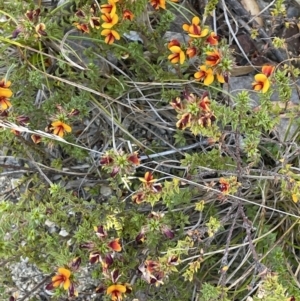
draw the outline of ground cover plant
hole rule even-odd
[[[297,38],[288,30],[298,28],[297,18],[288,16],[288,4],[281,0],[273,1],[267,7],[266,25],[268,34],[258,26],[261,19],[252,16],[238,1],[209,1],[200,4],[193,1],[159,0],[106,0],[102,1],[70,0],[61,2],[0,1],[1,28],[0,137],[2,148],[1,177],[17,174],[12,187],[2,189],[0,205],[0,293],[3,300],[175,300],[296,300],[300,299],[299,258],[299,209],[300,189],[299,156],[299,100],[293,98],[297,91],[297,55],[287,43]],[[17,283],[27,281],[15,267],[20,261],[35,266],[31,285],[25,288]],[[234,79],[245,79],[248,85],[233,90]]]

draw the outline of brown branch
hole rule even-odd
[[[237,0],[226,0],[226,3],[235,14],[235,15],[240,16],[248,16],[241,19],[242,18],[237,18],[237,20],[245,29],[249,31],[245,26],[245,22],[249,21],[250,17],[250,15],[244,8]],[[271,39],[268,35],[259,25],[254,19],[252,22],[254,26],[258,28],[259,37],[265,40],[267,40],[267,42],[272,48],[270,49],[272,53],[276,58],[278,62],[280,62],[284,61],[284,58],[279,50],[274,48]]]

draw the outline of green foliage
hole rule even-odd
[[[112,285],[121,286],[123,299],[172,300],[236,300],[245,299],[254,280],[260,284],[252,300],[285,300],[289,295],[300,299],[294,267],[298,264],[299,226],[297,222],[300,191],[299,163],[296,132],[292,141],[279,142],[276,128],[283,112],[293,123],[300,110],[296,108],[289,109],[292,92],[291,78],[299,76],[299,70],[292,66],[272,69],[269,74],[262,70],[263,81],[253,85],[259,96],[259,103],[255,108],[249,91],[243,91],[234,96],[222,88],[235,64],[233,54],[226,40],[220,41],[210,27],[193,18],[187,8],[175,1],[99,1],[76,0],[66,2],[58,7],[45,8],[42,1],[0,2],[2,14],[0,55],[4,58],[0,65],[3,79],[0,83],[0,140],[3,150],[0,167],[5,177],[21,170],[22,177],[2,187],[0,205],[0,282],[0,295],[8,300],[16,292],[9,267],[25,257],[46,275],[61,275],[59,269],[70,271],[70,288],[64,274],[58,288],[51,287],[57,278],[51,277],[35,290],[48,285],[53,292],[52,300],[73,298],[77,289],[80,296],[93,299],[96,284],[88,282],[82,290],[82,279],[92,279],[98,282],[97,299],[116,300],[109,292]],[[191,40],[165,40],[166,33],[178,24],[179,14],[187,20],[183,28]],[[204,9],[204,16],[211,16],[219,1],[209,0]],[[282,1],[276,1],[273,13],[277,17],[285,13]],[[285,41],[278,36],[273,39],[274,47],[283,47]],[[270,99],[275,91],[282,103],[274,105]],[[116,9],[117,24],[108,20]],[[268,268],[268,273],[255,270],[263,264]],[[107,29],[117,31],[106,37]],[[35,301],[34,290],[28,298]]]
[[[222,170],[234,170],[235,166],[235,163],[233,159],[224,155],[220,152],[220,149],[213,149],[207,153],[196,153],[190,154],[186,153],[185,155],[185,159],[182,159],[181,162],[182,166],[188,166],[190,170],[190,174],[196,174],[199,168],[201,171],[201,167]]]

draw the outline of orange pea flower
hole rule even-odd
[[[204,65],[200,66],[199,67],[199,71],[194,74],[195,79],[199,81],[203,81],[204,85],[208,86],[213,83],[214,79],[213,70],[210,68],[208,68]]]
[[[254,77],[255,81],[252,84],[253,89],[256,91],[262,91],[262,93],[266,93],[269,90],[270,86],[270,82],[268,78],[265,74],[259,73],[261,74],[256,74]]]
[[[110,286],[107,289],[106,293],[107,295],[111,295],[111,300],[114,301],[121,301],[123,297],[121,296],[126,293],[127,289],[127,287],[125,285],[121,284],[114,284]]]
[[[36,144],[39,144],[41,142],[42,138],[41,136],[34,134],[32,134],[31,137],[32,141]]]
[[[38,37],[45,36],[47,35],[46,30],[45,32],[46,28],[46,25],[43,23],[38,24],[35,28],[36,34],[37,32]]]
[[[157,181],[157,179],[155,179],[152,173],[148,171],[149,172],[146,172],[143,178],[139,178],[139,180],[143,183],[144,183],[145,186],[151,186],[152,184],[153,183]]]
[[[262,91],[262,93],[266,93],[269,90],[270,86],[270,82],[268,78],[269,77],[271,76],[275,68],[275,66],[269,65],[267,64],[262,67],[262,73],[260,73],[254,76],[255,82],[252,83],[253,89],[257,91]]]
[[[132,21],[134,19],[134,15],[130,10],[126,9],[124,10],[123,11],[123,20],[126,19]]]
[[[66,290],[68,290],[71,285],[70,277],[71,275],[71,271],[67,269],[63,268],[59,268],[58,271],[57,276],[56,274],[53,278],[52,276],[52,286],[55,288],[59,286],[61,286]]]
[[[52,278],[52,282],[47,285],[46,288],[47,290],[51,290],[60,286],[61,288],[62,286],[64,290],[68,290],[69,297],[78,296],[78,292],[75,289],[74,283],[71,280],[71,272],[69,269],[63,268],[58,268],[58,270],[57,274],[53,277]]]
[[[178,40],[173,40],[168,43],[168,49],[173,53],[169,55],[168,58],[169,59],[171,63],[176,64],[179,62],[181,64],[183,64],[185,60],[185,54],[183,50],[181,49],[180,44]]]
[[[199,107],[205,112],[209,112],[211,111],[210,106],[209,108],[211,102],[210,101],[208,97],[209,96],[204,96],[199,103]]]
[[[10,101],[9,101],[7,97],[1,96],[0,97],[0,110],[2,110],[2,111],[7,109],[12,106]],[[0,91],[1,93],[1,89]]]
[[[197,55],[197,48],[195,46],[191,46],[187,48],[186,51],[186,55],[190,58],[192,58]]]
[[[114,30],[110,29],[105,29],[101,31],[101,35],[104,36],[105,36],[105,43],[111,45],[109,44],[113,44],[115,40],[120,40],[120,36],[118,32]]]
[[[2,79],[0,82],[0,97],[8,97],[8,98],[12,96],[13,93],[9,88],[11,84],[11,82],[9,81],[5,81],[5,79]]]
[[[158,10],[159,8],[166,9],[166,1],[164,0],[150,0],[150,2],[154,9]]]
[[[89,29],[88,24],[75,22],[75,23],[72,24],[77,28],[77,29],[83,33],[89,33],[90,30]]]
[[[188,127],[190,126],[191,122],[192,115],[190,113],[187,113],[183,114],[176,124],[176,128],[177,127],[182,130],[183,130]]]
[[[136,152],[133,153],[128,155],[127,157],[127,161],[135,165],[139,165],[140,164],[140,160],[138,156],[138,153]]]
[[[32,22],[36,23],[38,20],[41,10],[38,8],[39,9],[31,10],[27,10],[27,12],[25,14],[26,17]]]
[[[98,17],[91,17],[90,20],[90,24],[92,28],[94,28],[99,29],[100,27],[100,18]]]
[[[263,66],[262,69],[262,73],[268,77],[270,77],[272,74],[275,68],[275,66],[269,65],[267,64]]]
[[[102,28],[109,29],[113,27],[113,26],[117,24],[119,19],[117,14],[108,14],[106,13],[102,15],[101,18],[101,19],[105,22],[101,24]]]
[[[220,178],[219,183],[219,188],[222,193],[226,195],[229,194],[230,186],[230,184],[228,180],[224,178]]]
[[[225,83],[225,78],[223,74],[221,73],[216,73],[216,77],[219,83]]]
[[[122,247],[120,243],[120,239],[118,238],[116,239],[115,239],[108,243],[108,246],[113,250],[116,252],[120,252],[122,249]]]
[[[170,104],[173,108],[174,109],[178,112],[182,111],[184,108],[184,106],[182,102],[180,97],[175,97],[177,98],[173,98],[171,102],[170,103]]]
[[[58,137],[63,137],[66,132],[69,133],[72,131],[71,127],[65,123],[61,121],[58,120],[51,123],[51,128],[50,128],[53,134],[60,136]]]
[[[221,59],[221,55],[219,51],[216,48],[214,51],[210,51],[206,52],[206,59],[205,64],[209,66],[215,66],[220,63]]]
[[[114,0],[109,0],[107,4],[104,4],[100,6],[100,9],[101,13],[106,14],[110,14],[114,15],[116,12],[116,5]]]
[[[142,203],[145,199],[145,197],[146,197],[144,192],[140,191],[141,192],[138,192],[133,195],[132,196],[132,201],[137,204],[138,204]]]
[[[208,37],[207,36],[206,42],[211,45],[218,45],[218,43],[219,37],[214,33],[216,32],[211,32]]]
[[[194,18],[193,16],[192,23],[190,24],[183,24],[183,26],[182,27],[184,31],[188,32],[188,33],[190,37],[199,38],[207,36],[207,35],[209,31],[208,29],[204,29],[202,30],[199,24],[200,24],[200,21],[199,17],[195,16]]]

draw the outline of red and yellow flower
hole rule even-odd
[[[120,241],[120,239],[118,238],[116,239],[115,239],[108,243],[108,247],[110,247],[113,251],[117,252],[121,252],[122,251],[122,247]]]
[[[210,68],[208,68],[204,65],[200,66],[199,67],[199,71],[197,71],[194,75],[195,79],[199,81],[203,81],[204,85],[208,86],[213,83],[214,79],[213,70]]]
[[[155,179],[152,173],[148,171],[149,172],[146,172],[143,178],[139,178],[139,179],[143,184],[143,185],[147,187],[152,186],[152,184],[156,182],[158,180],[156,179]]]
[[[74,22],[73,24],[77,29],[83,33],[89,33],[90,31],[88,25],[89,24],[84,23]]]
[[[182,111],[184,108],[184,106],[180,97],[175,97],[177,98],[173,98],[171,102],[170,103],[170,104],[173,108],[174,109],[178,112]]]
[[[130,10],[126,9],[124,10],[123,11],[123,20],[126,20],[124,19],[131,21],[134,19],[134,15]]]
[[[216,34],[215,32],[211,32],[208,37],[207,36],[206,43],[207,43],[213,46],[218,45],[219,38]]]
[[[114,43],[115,40],[120,40],[120,36],[118,32],[112,29],[105,29],[101,31],[101,35],[104,36],[105,36],[105,43],[110,45]]]
[[[68,269],[63,268],[59,268],[58,271],[57,275],[52,278],[52,284],[54,288],[59,287],[57,286],[61,286],[66,290],[68,290],[71,284],[70,278],[71,274],[71,271]]]
[[[253,89],[256,91],[262,91],[262,93],[266,93],[269,90],[270,86],[270,82],[268,78],[269,77],[271,76],[275,68],[274,66],[270,65],[264,65],[262,68],[262,73],[256,74],[254,77],[255,81],[252,84]]]
[[[263,66],[262,69],[262,73],[268,77],[270,77],[274,71],[275,70],[275,66],[269,65],[267,64]]]
[[[207,35],[209,32],[209,30],[207,28],[201,29],[200,25],[200,21],[199,17],[195,16],[194,18],[193,16],[192,23],[190,24],[183,24],[182,29],[187,32],[190,37],[199,38],[207,36]]]
[[[255,80],[252,84],[253,89],[256,91],[262,91],[262,93],[266,93],[269,90],[270,86],[270,82],[267,76],[261,73],[260,74],[256,74],[254,77]]]
[[[12,96],[13,93],[9,88],[11,84],[11,82],[9,81],[5,81],[5,79],[2,79],[0,82],[0,97],[8,97],[8,98]]]
[[[114,15],[116,12],[116,6],[115,2],[116,2],[118,1],[110,0],[108,2],[108,3],[101,5],[100,8],[101,13],[106,14],[110,14]]]
[[[128,162],[129,162],[135,165],[139,165],[140,164],[140,160],[138,156],[138,153],[136,152],[133,153],[128,155],[127,158]]]
[[[145,262],[140,265],[138,269],[142,274],[142,278],[147,282],[151,284],[155,284],[157,286],[164,283],[162,281],[165,275],[163,271],[161,269],[161,265],[158,261],[150,260],[146,260]]]
[[[208,97],[209,96],[206,96],[202,97],[202,98],[199,103],[199,107],[200,107],[202,111],[206,112],[210,112],[211,111],[210,107],[210,103],[211,103]]]
[[[119,18],[117,14],[113,13],[115,14],[109,13],[111,14],[105,13],[101,16],[101,19],[105,22],[101,24],[102,28],[109,29],[111,28],[118,23]]]
[[[192,116],[191,113],[187,113],[183,114],[176,124],[176,128],[177,127],[182,130],[183,130],[188,127],[190,127],[191,123]]]
[[[93,28],[99,29],[100,27],[100,19],[101,18],[97,17],[94,16],[90,18],[90,26]]]
[[[219,183],[219,188],[222,193],[226,195],[229,194],[230,189],[230,185],[229,181],[225,178],[220,178]]]
[[[38,37],[45,36],[47,35],[46,30],[45,32],[46,28],[46,25],[43,23],[39,23],[41,24],[36,25],[35,30],[38,36]]]
[[[186,55],[190,58],[192,58],[197,55],[198,50],[197,49],[195,46],[189,46],[186,50]]]
[[[216,77],[219,83],[225,83],[225,78],[223,74],[218,72],[216,73]]]
[[[164,0],[150,0],[150,2],[153,8],[157,10],[160,8],[165,9],[166,9],[166,1]]]
[[[52,122],[51,125],[50,129],[54,135],[57,135],[62,138],[65,134],[66,133],[70,133],[72,131],[71,127],[67,124],[59,120]]]
[[[0,97],[0,110],[2,111],[7,109],[11,107],[12,106],[11,103],[7,97],[1,96]]]
[[[146,196],[144,192],[142,191],[140,191],[132,195],[132,201],[137,204],[139,204],[143,202],[145,200]]]
[[[123,294],[124,296],[127,291],[127,287],[125,285],[121,284],[114,284],[110,286],[109,286],[106,291],[106,294],[111,296],[111,300],[114,301],[121,301],[123,298]]]
[[[173,40],[168,43],[168,49],[173,53],[169,55],[168,58],[169,59],[171,63],[176,64],[179,62],[181,64],[183,64],[185,60],[185,54],[183,50],[181,49],[180,44],[178,40]]]
[[[49,283],[46,287],[47,290],[51,290],[57,288],[57,287],[61,287],[65,290],[69,290],[68,291],[70,297],[74,296],[78,296],[78,292],[76,291],[73,283],[71,279],[72,278],[71,271],[68,269],[60,267],[58,270],[57,274],[53,277],[51,283]]]
[[[220,63],[221,59],[221,55],[219,51],[216,48],[214,51],[210,51],[206,52],[206,59],[205,64],[212,67],[213,66],[215,66]]]
[[[27,10],[27,13],[26,11],[25,15],[31,22],[36,23],[38,20],[39,16],[41,12],[42,11],[38,8],[39,9],[31,10]]]
[[[31,137],[32,141],[36,144],[39,144],[41,142],[42,138],[41,136],[36,134],[32,134]]]

